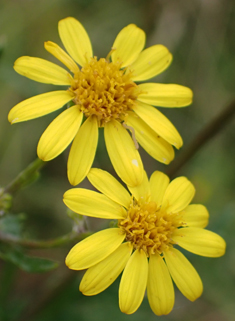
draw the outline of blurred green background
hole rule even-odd
[[[118,32],[129,23],[135,23],[147,32],[147,46],[160,43],[168,47],[174,58],[170,68],[152,81],[185,85],[194,90],[194,103],[185,109],[160,109],[176,126],[183,138],[186,147],[198,133],[205,126],[234,99],[235,69],[235,4],[233,0],[178,0],[110,0],[0,0],[0,149],[0,185],[5,186],[36,157],[36,147],[40,136],[56,113],[34,120],[12,126],[7,121],[7,113],[17,103],[32,96],[56,89],[52,86],[36,83],[17,74],[12,67],[15,60],[22,55],[34,56],[55,61],[44,49],[43,42],[50,40],[60,44],[57,28],[58,21],[68,16],[76,17],[84,26],[88,32],[92,42],[95,55],[99,57],[106,57]],[[46,257],[59,262],[59,269],[42,274],[24,272],[8,262],[0,261],[0,321],[52,321],[126,320],[135,321],[143,320],[188,321],[235,321],[235,252],[233,246],[235,242],[235,129],[235,119],[231,119],[229,123],[192,158],[176,175],[186,175],[194,184],[197,191],[194,202],[205,204],[210,211],[210,222],[208,228],[224,237],[227,243],[227,251],[224,257],[217,259],[201,257],[187,253],[188,257],[199,273],[203,281],[204,289],[203,295],[195,302],[191,304],[176,288],[176,301],[173,311],[167,316],[157,317],[151,312],[146,297],[137,312],[130,316],[122,314],[118,307],[118,291],[119,279],[103,293],[93,297],[85,297],[78,290],[82,272],[69,271],[64,265],[64,258],[73,243],[60,248],[44,250],[31,250],[26,253],[35,256]],[[12,213],[22,213],[12,227],[12,233],[18,233],[22,230],[24,237],[35,239],[48,239],[60,236],[70,231],[72,225],[62,201],[62,195],[70,187],[66,175],[66,165],[68,149],[62,155],[47,164],[42,170],[40,179],[34,184],[18,193],[14,199]],[[101,133],[99,146],[94,166],[114,172],[107,156]],[[140,150],[147,171],[149,175],[155,170],[166,171],[167,167],[159,163]],[[107,226],[107,221],[89,220],[93,231]],[[80,186],[91,187],[86,180]],[[175,158],[182,152],[177,150]]]

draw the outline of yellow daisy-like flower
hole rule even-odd
[[[117,173],[127,185],[134,186],[139,184],[143,177],[143,164],[136,148],[137,140],[149,154],[160,162],[167,164],[174,158],[174,150],[172,145],[179,149],[182,145],[182,139],[172,123],[161,113],[150,105],[165,107],[183,107],[192,103],[192,91],[187,87],[171,84],[144,83],[137,86],[136,82],[152,78],[166,69],[171,62],[172,57],[167,48],[161,45],[156,45],[143,50],[145,43],[145,33],[135,25],[131,24],[121,30],[114,42],[112,49],[107,57],[99,59],[93,57],[92,46],[84,28],[76,19],[69,17],[59,22],[59,35],[68,54],[56,44],[50,41],[45,42],[45,49],[54,56],[68,68],[70,72],[59,66],[46,60],[39,58],[24,56],[16,60],[14,69],[20,74],[38,82],[67,86],[67,90],[54,91],[29,98],[13,107],[9,114],[9,122],[15,123],[39,117],[52,112],[61,108],[68,102],[72,101],[74,105],[64,111],[50,124],[41,137],[37,149],[38,157],[47,162],[59,155],[74,140],[69,154],[68,165],[68,177],[71,184],[76,185],[85,178],[94,160],[98,139],[98,127],[104,127],[105,142],[110,159]],[[128,133],[127,128],[132,132],[133,140]],[[86,120],[81,124],[85,115]]]
[[[106,289],[119,275],[123,270],[119,290],[119,303],[121,311],[128,314],[134,313],[141,304],[147,286],[147,294],[149,303],[154,313],[158,315],[167,314],[172,310],[174,303],[174,292],[172,279],[184,296],[193,301],[199,297],[203,290],[202,282],[196,270],[181,252],[175,248],[175,244],[195,254],[210,257],[218,257],[224,255],[226,243],[219,235],[204,229],[208,222],[209,213],[203,205],[197,204],[189,205],[195,193],[194,185],[184,177],[179,177],[170,182],[168,176],[158,171],[154,172],[149,181],[145,173],[142,183],[136,187],[128,187],[131,194],[109,173],[98,169],[92,169],[87,176],[90,181],[102,194],[97,192],[79,188],[68,190],[64,195],[64,202],[73,211],[87,216],[118,220],[118,226],[97,232],[74,246],[69,253],[66,259],[66,264],[70,269],[77,270],[88,269],[83,278],[80,285],[81,292],[88,296],[95,295]]]

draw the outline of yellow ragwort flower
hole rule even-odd
[[[110,174],[102,170],[92,168],[88,175],[88,179],[102,194],[94,191],[78,188],[68,190],[64,195],[64,202],[72,210],[80,214],[95,217],[118,220],[118,226],[97,232],[74,246],[69,253],[66,259],[66,264],[70,269],[77,270],[88,269],[83,278],[80,285],[81,292],[88,296],[98,294],[112,284],[123,270],[119,290],[119,303],[121,311],[128,314],[134,313],[141,304],[147,286],[147,294],[149,303],[154,313],[158,315],[167,314],[172,310],[174,303],[174,292],[172,279],[184,296],[193,301],[201,295],[203,287],[200,277],[192,265],[180,251],[175,248],[175,244],[195,254],[210,257],[218,257],[223,255],[225,251],[225,241],[218,235],[204,228],[208,223],[209,212],[203,205],[197,204],[189,205],[195,193],[194,185],[184,177],[179,177],[170,182],[168,176],[158,171],[154,172],[149,181],[144,171],[144,181],[137,187],[128,187],[131,194]]]
[[[182,139],[178,132],[169,120],[155,108],[150,105],[165,107],[183,107],[192,103],[192,92],[189,88],[174,84],[145,83],[137,85],[135,82],[146,80],[156,76],[167,68],[171,62],[172,56],[168,49],[162,45],[155,45],[144,50],[145,40],[145,32],[132,23],[121,30],[117,36],[110,52],[106,58],[97,59],[93,54],[90,40],[83,26],[75,18],[69,17],[59,22],[59,35],[68,54],[56,44],[50,41],[45,42],[45,49],[54,56],[68,68],[70,72],[59,66],[46,60],[39,58],[24,56],[16,60],[14,69],[20,74],[38,82],[64,86],[69,89],[50,92],[27,99],[13,107],[9,114],[9,122],[15,123],[39,117],[59,109],[72,100],[74,105],[64,111],[50,124],[41,137],[37,149],[38,157],[47,162],[59,155],[74,140],[69,154],[68,165],[68,177],[71,184],[76,185],[84,179],[92,165],[95,155],[98,139],[98,127],[104,127],[105,142],[109,156],[117,173],[127,185],[134,186],[140,183],[143,177],[143,165],[137,149],[137,141],[154,158],[163,163],[168,164],[174,157],[174,150],[172,145],[179,149],[182,145]],[[126,129],[132,132],[132,140]],[[86,120],[81,124],[85,115]]]

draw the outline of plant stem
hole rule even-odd
[[[231,120],[235,113],[235,100],[233,100],[225,109],[206,126],[202,129],[189,145],[185,146],[183,150],[179,155],[175,161],[168,167],[166,173],[169,177],[173,178],[179,169],[189,161],[196,153],[206,143],[223,129],[227,123]]]
[[[32,249],[43,249],[57,247],[68,243],[72,241],[80,241],[90,235],[90,233],[82,231],[81,233],[76,232],[72,230],[71,232],[57,238],[49,240],[44,241],[40,240],[22,239],[11,234],[5,233],[0,230],[0,240],[9,243],[19,245],[25,248]],[[45,163],[41,159],[37,158],[24,170],[4,189],[2,194],[13,194],[27,185],[34,181],[38,176],[38,171],[43,167]]]
[[[44,166],[45,162],[44,162],[40,159],[38,158],[35,160],[24,170],[11,182],[9,184],[4,190],[4,193],[12,194],[16,192],[28,184],[29,184],[35,179],[39,169],[40,169]]]
[[[8,243],[15,244],[19,245],[25,248],[32,249],[45,249],[57,247],[68,243],[72,241],[80,241],[89,236],[92,233],[87,232],[79,233],[72,231],[71,232],[57,238],[49,240],[44,241],[40,240],[33,240],[21,239],[13,235],[1,232],[0,233],[0,240]]]
[[[199,149],[212,138],[225,126],[235,113],[235,99],[215,118],[204,128],[199,133],[196,137],[184,150],[172,164],[168,167],[167,174],[172,178],[181,167],[194,156]],[[57,238],[51,240],[45,241],[26,240],[18,238],[12,235],[0,232],[0,240],[11,243],[17,244],[22,246],[26,248],[36,249],[49,248],[56,247],[68,243],[71,241],[79,241],[91,234],[89,233],[77,233],[73,231],[69,233]],[[32,163],[23,171],[5,188],[4,193],[14,193],[27,183],[32,175],[36,173],[45,163],[39,159],[37,159]]]

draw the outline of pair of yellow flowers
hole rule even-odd
[[[81,282],[80,289],[86,296],[95,295],[106,289],[123,271],[119,289],[119,305],[122,312],[129,314],[134,313],[142,302],[146,289],[149,303],[154,313],[158,315],[167,314],[172,310],[174,303],[174,290],[172,280],[187,298],[193,301],[201,295],[203,288],[201,280],[195,269],[182,253],[174,247],[178,245],[195,254],[211,257],[219,257],[225,253],[225,242],[219,235],[204,229],[208,223],[209,212],[203,205],[190,203],[195,193],[194,185],[184,177],[178,177],[171,182],[163,172],[155,171],[148,180],[138,150],[138,143],[155,159],[167,165],[174,157],[174,146],[179,149],[182,145],[182,139],[175,127],[164,115],[153,106],[168,107],[183,107],[192,103],[192,92],[189,88],[174,84],[145,83],[135,84],[156,76],[168,67],[172,59],[171,53],[163,45],[155,45],[144,50],[145,42],[145,33],[135,25],[131,24],[121,30],[117,36],[108,56],[99,60],[94,56],[89,38],[84,28],[76,19],[70,17],[59,21],[59,35],[67,53],[54,42],[45,42],[45,49],[66,66],[68,70],[44,59],[24,56],[16,60],[14,68],[18,73],[35,81],[62,86],[67,86],[67,90],[59,90],[32,97],[16,105],[9,113],[9,122],[14,123],[24,121],[45,115],[61,108],[72,101],[72,106],[64,109],[45,130],[38,143],[37,151],[39,158],[47,162],[59,155],[73,140],[68,159],[68,179],[72,185],[78,185],[86,176],[100,193],[80,188],[69,189],[64,195],[64,202],[70,209],[79,214],[94,217],[117,220],[117,226],[96,233],[77,244],[70,251],[66,259],[67,267],[76,270],[88,269]],[[96,153],[99,127],[103,127],[106,147],[116,173],[127,186],[128,191],[108,172],[91,167]]]

